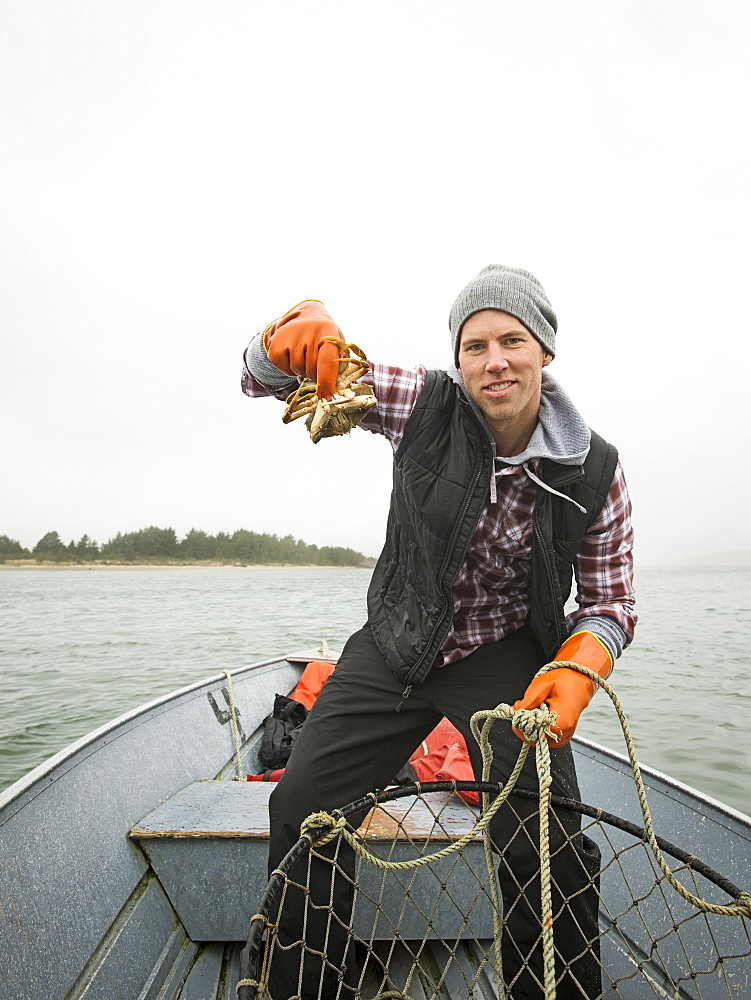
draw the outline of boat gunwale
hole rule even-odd
[[[643,777],[657,780],[663,787],[660,792],[678,801],[677,796],[671,795],[671,791],[680,793],[680,803],[687,806],[686,797],[694,802],[710,806],[713,812],[722,814],[745,827],[751,841],[751,816],[743,813],[728,804],[714,798],[702,791],[639,761],[639,768]],[[603,745],[579,736],[574,736],[571,742],[575,750],[578,746],[594,752],[599,763],[608,763],[602,758],[609,758],[625,765],[631,774],[631,763],[628,756]]]

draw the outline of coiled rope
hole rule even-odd
[[[555,1000],[556,994],[549,836],[550,789],[552,782],[550,755],[547,739],[557,718],[557,714],[542,707],[532,710],[516,710],[502,703],[494,710],[486,710],[475,713],[470,720],[471,730],[480,748],[483,763],[482,780],[489,781],[493,756],[490,741],[490,733],[495,721],[508,720],[535,746],[536,761],[540,793],[539,820],[539,845],[541,892],[541,911],[545,1000]],[[502,951],[501,947],[502,917],[489,831],[483,834],[483,844],[493,907],[495,963],[499,1000],[505,1000],[506,994],[502,971]],[[517,764],[504,789],[513,787],[529,753],[529,744],[522,743]],[[490,806],[490,795],[482,792],[482,811]]]
[[[496,708],[475,713],[470,720],[471,729],[481,751],[483,763],[483,781],[488,781],[492,759],[490,731],[498,720],[509,720],[535,746],[536,762],[540,788],[539,827],[542,906],[541,910],[545,1000],[556,1000],[548,815],[552,779],[550,771],[550,751],[546,736],[550,736],[558,716],[544,705],[534,710],[515,710],[507,704],[499,704]],[[492,802],[484,792],[482,816],[468,833],[437,852],[407,861],[389,862],[372,853],[343,817],[336,818],[325,812],[312,813],[302,824],[301,833],[310,835],[316,830],[320,834],[311,843],[320,847],[340,834],[361,858],[376,867],[392,871],[414,869],[433,862],[461,850],[480,834],[483,838],[493,903],[496,961],[499,1000],[507,997],[502,976],[501,943],[502,920],[488,828],[492,818],[514,788],[529,751],[529,744],[522,742],[518,759],[506,783]],[[672,873],[657,843],[643,781],[626,715],[616,694],[607,682],[589,669],[572,661],[557,661],[541,667],[536,676],[540,676],[552,669],[568,668],[583,674],[603,689],[612,702],[621,725],[642,811],[646,841],[667,880],[685,901],[706,913],[751,919],[751,894],[741,891],[733,905],[718,905],[704,900],[687,890]]]
[[[585,675],[598,684],[610,697],[621,725],[634,778],[644,821],[644,827],[647,841],[658,864],[666,878],[683,899],[704,912],[722,915],[744,917],[751,920],[751,894],[742,891],[736,899],[735,904],[727,906],[710,903],[691,893],[676,879],[669,867],[657,843],[640,768],[636,758],[636,752],[627,719],[617,695],[606,681],[587,668],[573,662],[562,661],[546,665],[539,671],[538,675],[556,667],[567,667]]]

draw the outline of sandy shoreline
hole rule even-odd
[[[329,570],[371,569],[373,567],[359,567],[307,564],[303,565],[291,564],[243,564],[215,563],[207,562],[163,564],[143,563],[62,563],[45,562],[39,563],[34,561],[22,560],[14,561],[10,560],[0,564],[0,571],[7,570],[55,570],[92,571],[113,570],[118,571],[141,570],[156,570],[165,571],[186,569],[195,570],[214,570],[218,569],[241,570],[288,570],[292,569],[309,570],[313,569]]]

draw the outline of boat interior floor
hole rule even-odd
[[[160,988],[152,996],[162,1000],[236,1000],[240,965],[240,952],[244,946],[243,942],[215,943],[199,945],[192,943],[176,957]],[[397,945],[395,954],[390,955],[390,975],[398,980],[401,971],[406,980],[413,961],[406,947]],[[492,949],[492,941],[476,943],[463,942],[464,958],[468,968],[481,963],[484,955]],[[382,994],[384,986],[380,978],[374,973],[365,976],[358,993],[358,999],[371,1000]],[[482,975],[476,983],[472,1000],[497,1000],[497,992],[490,976]],[[408,993],[413,1000],[426,1000],[432,993],[431,984],[422,982],[418,977],[412,977]],[[464,996],[451,992],[451,983],[445,981],[442,987],[436,987],[438,996]],[[442,956],[437,953],[433,956],[436,970],[440,969]],[[440,948],[435,943],[432,948],[438,952]],[[378,947],[386,948],[385,942]]]

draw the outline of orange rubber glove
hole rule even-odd
[[[317,384],[317,396],[323,399],[331,399],[334,394],[340,355],[339,346],[325,339],[331,337],[344,339],[341,331],[320,301],[307,300],[298,304],[264,330],[262,343],[270,361],[275,367],[286,374],[304,377]]]
[[[565,667],[551,670],[531,681],[523,698],[514,704],[513,709],[535,709],[545,702],[550,710],[556,712],[558,717],[553,733],[560,734],[558,740],[548,737],[548,744],[552,750],[564,746],[573,736],[581,714],[595,693],[596,683],[576,671]],[[604,679],[610,674],[613,666],[611,655],[603,644],[590,632],[584,631],[575,634],[565,641],[552,661],[571,661],[588,668]],[[514,733],[525,742],[530,742],[515,728]]]

